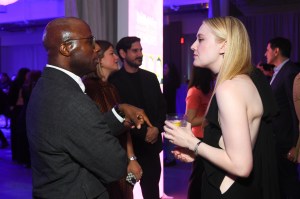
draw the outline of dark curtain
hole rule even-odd
[[[281,14],[263,15],[239,17],[240,19],[245,25],[248,31],[250,39],[252,50],[252,60],[255,65],[260,61],[266,61],[264,54],[266,49],[267,43],[271,38],[279,36],[287,38],[291,41],[292,47],[291,60],[295,62],[300,62],[300,54],[299,49],[300,45],[300,41],[299,37],[300,33],[300,13],[283,13]]]
[[[282,13],[260,15],[252,16],[242,16],[238,17],[244,24],[249,34],[252,50],[252,60],[254,65],[261,61],[265,62],[266,60],[264,56],[267,44],[269,40],[275,37],[284,37],[289,39],[292,43],[292,47],[291,60],[295,62],[300,62],[300,54],[299,50],[300,46],[300,41],[299,37],[300,33],[300,12],[294,13],[290,12],[284,9]],[[209,3],[209,17],[214,17],[230,15],[228,8],[228,0],[211,0]]]
[[[71,16],[78,17],[84,20],[89,24],[94,35],[98,39],[102,39],[107,40],[113,43],[117,43],[117,0],[108,0],[110,1],[104,0],[65,0],[65,10],[66,16]]]

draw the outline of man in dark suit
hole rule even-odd
[[[281,194],[281,199],[295,199],[300,198],[300,184],[297,173],[297,165],[293,161],[295,153],[295,148],[299,134],[298,129],[298,123],[293,102],[293,83],[295,77],[299,71],[298,67],[289,60],[291,51],[291,44],[289,40],[285,38],[278,37],[270,40],[268,43],[265,55],[267,59],[267,63],[275,65],[274,69],[274,73],[270,83],[280,110],[279,114],[274,121],[274,127],[277,144],[279,175]]]
[[[124,104],[117,106],[105,114],[100,113],[96,105],[84,92],[85,88],[80,77],[97,69],[99,47],[95,46],[95,40],[88,25],[82,20],[75,18],[60,18],[52,21],[44,28],[43,43],[48,55],[48,63],[41,77],[33,90],[27,109],[27,127],[32,163],[33,187],[33,198],[66,199],[79,199],[88,198],[109,199],[105,186],[109,183],[120,179],[126,174],[127,164],[126,154],[115,137],[125,129],[122,122],[131,120],[139,129],[145,120],[151,126],[143,110]]]
[[[166,108],[164,98],[162,94],[158,80],[155,74],[139,68],[142,64],[143,57],[142,48],[139,37],[124,37],[116,44],[116,49],[121,61],[123,62],[123,67],[117,72],[111,76],[110,81],[112,83],[117,87],[122,102],[131,104],[140,108],[144,109],[154,127],[143,125],[141,129],[134,129],[131,131],[133,147],[137,157],[137,159],[143,170],[143,175],[140,181],[142,192],[144,199],[159,199],[159,182],[161,170],[159,155],[162,149],[162,145],[161,132],[163,131],[164,119],[165,121]]]

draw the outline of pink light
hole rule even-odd
[[[0,5],[6,6],[7,5],[12,4],[18,1],[19,0],[0,0]]]

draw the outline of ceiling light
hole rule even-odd
[[[0,5],[6,6],[7,5],[12,4],[18,1],[19,0],[0,0]]]

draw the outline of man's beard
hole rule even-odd
[[[126,60],[127,64],[132,67],[137,68],[138,68],[142,65],[142,61],[143,57],[139,57],[137,58],[133,61],[128,60]],[[139,63],[135,63],[134,61],[136,60],[138,60],[141,59],[141,62]]]

